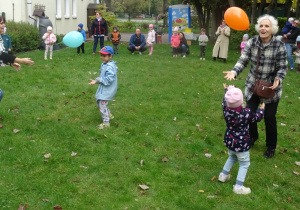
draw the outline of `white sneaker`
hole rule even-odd
[[[186,58],[186,55],[183,55],[183,58]]]
[[[100,123],[102,124],[100,124],[96,127],[99,127],[97,128],[101,130],[105,128],[109,128],[110,126],[110,124]]]
[[[139,55],[142,55],[142,52],[139,52]]]
[[[202,59],[205,60],[205,58]]]
[[[251,189],[246,187],[242,186],[239,188],[237,188],[234,184],[233,187],[233,192],[237,194],[247,194],[251,193]]]
[[[134,55],[134,52],[131,54]]]
[[[221,172],[218,178],[219,181],[224,183],[225,182],[230,180],[230,175],[228,174],[229,175],[225,175],[222,173]]]
[[[200,60],[202,60],[202,57],[200,57]]]

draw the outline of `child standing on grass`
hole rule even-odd
[[[248,41],[249,37],[249,35],[248,34],[244,34],[243,37],[243,41],[242,41],[240,46],[241,48],[241,54],[242,54],[245,47]]]
[[[241,90],[232,86],[228,86],[224,83],[223,85],[225,89],[225,94],[222,105],[224,118],[226,122],[226,132],[223,140],[225,145],[228,149],[228,153],[229,157],[223,168],[223,170],[220,174],[218,178],[219,182],[225,182],[230,180],[230,176],[229,173],[232,167],[235,162],[239,161],[239,169],[237,177],[236,183],[233,187],[233,192],[237,194],[247,194],[251,193],[251,189],[243,186],[247,172],[248,168],[250,165],[250,157],[249,150],[252,144],[249,134],[249,123],[258,122],[262,120],[263,118],[265,104],[263,102],[259,109],[257,109],[256,113],[252,112],[249,108],[242,108],[243,100],[243,94]]]
[[[200,60],[205,60],[205,51],[208,40],[208,38],[206,34],[206,30],[203,28],[201,28],[201,34],[198,39],[200,48]]]
[[[147,46],[149,46],[149,55],[152,55],[153,51],[153,45],[155,41],[155,32],[153,28],[153,24],[150,24],[149,27],[148,35],[147,38],[146,43],[147,41]]]
[[[52,31],[52,27],[50,26],[47,27],[47,32],[43,35],[42,39],[44,40],[45,46],[45,50],[44,59],[47,60],[47,56],[49,49],[50,51],[50,59],[52,59],[53,49],[53,45],[56,41],[56,37]]]
[[[173,57],[177,57],[178,55],[178,49],[180,45],[180,38],[178,34],[178,27],[176,26],[173,31],[173,35],[171,37],[171,45],[173,56]]]
[[[297,72],[299,75],[300,71],[300,44],[299,42],[297,46],[297,51],[292,53],[296,56],[295,64],[296,62],[298,64],[298,68]]]
[[[112,33],[110,38],[111,38],[113,45],[114,54],[117,55],[119,55],[119,43],[121,39],[121,36],[119,32],[117,27],[115,27],[117,26],[113,27],[113,33]]]
[[[103,121],[104,122],[99,125],[98,126],[99,129],[102,129],[110,127],[110,125],[109,121],[114,118],[107,106],[109,101],[113,99],[117,91],[117,76],[118,68],[115,63],[115,62],[111,60],[114,54],[113,49],[113,48],[109,46],[104,46],[99,53],[101,53],[101,58],[102,62],[100,72],[100,76],[95,79],[96,80],[91,79],[89,85],[99,84],[97,91],[95,95],[96,101],[99,109],[102,116]]]
[[[159,28],[156,33],[157,35],[157,42],[158,44],[162,44],[162,38],[163,32],[163,28],[160,24]]]
[[[78,29],[77,31],[81,33],[83,37],[83,43],[78,47],[77,48],[77,54],[81,53],[80,52],[80,48],[81,49],[83,54],[85,53],[84,46],[84,44],[86,40],[86,34],[84,30],[83,29],[83,24],[81,23],[79,24],[78,25]]]

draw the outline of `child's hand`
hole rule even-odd
[[[295,55],[296,53],[294,50],[293,54]]]
[[[260,107],[260,109],[265,109],[265,103],[262,103]]]
[[[224,90],[225,89],[229,87],[225,84],[227,83],[223,83]]]
[[[92,85],[96,84],[96,81],[92,79],[90,79],[91,82],[87,84]]]

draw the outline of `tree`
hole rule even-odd
[[[253,0],[252,5],[251,21],[251,24],[254,24],[255,22],[256,14],[257,0]]]
[[[284,12],[285,10],[284,15],[286,17],[290,17],[290,13],[292,5],[292,0],[286,0],[285,4],[284,5]]]
[[[300,4],[300,0],[298,0],[296,6],[296,19],[298,19],[300,14],[300,9],[299,11],[300,7],[299,9]]]
[[[110,27],[117,21],[116,19],[116,15],[113,15],[113,13],[109,11],[106,11],[109,9],[103,4],[99,4],[101,5],[97,5],[97,12],[101,12],[102,16],[103,17],[104,17],[107,22],[108,27]],[[94,14],[93,16],[89,16],[90,21],[92,22],[96,17]]]
[[[266,4],[266,0],[261,0],[260,6],[258,12],[258,16],[261,16],[262,15]]]
[[[234,7],[235,5],[235,1],[233,0],[228,0],[228,2],[230,6],[230,7]]]

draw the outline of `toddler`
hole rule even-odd
[[[113,27],[113,32],[110,37],[112,41],[113,45],[114,54],[117,55],[119,55],[119,43],[121,39],[121,36],[119,32],[117,27]]]
[[[47,27],[47,32],[43,35],[42,39],[44,40],[45,46],[45,52],[44,59],[47,60],[47,56],[49,49],[50,51],[50,59],[52,59],[53,49],[53,45],[56,41],[56,37],[52,31],[52,27],[50,26]]]
[[[113,48],[109,46],[104,46],[99,53],[101,53],[101,58],[102,62],[100,72],[100,76],[95,79],[96,80],[91,79],[89,85],[99,84],[97,91],[95,95],[96,101],[99,109],[102,116],[103,121],[104,122],[99,125],[98,126],[99,129],[102,129],[110,127],[110,125],[109,121],[114,118],[107,106],[109,101],[113,99],[117,91],[117,77],[118,67],[117,67],[115,62],[111,60],[114,54],[113,49]]]
[[[241,48],[241,54],[242,54],[247,43],[249,38],[249,35],[248,34],[244,34],[243,37],[243,41],[242,41],[240,46]]]
[[[153,24],[150,24],[149,27],[148,35],[147,38],[146,42],[148,47],[149,45],[149,55],[152,55],[153,51],[153,45],[155,41],[155,32],[153,28]]]
[[[235,162],[239,161],[239,169],[237,177],[236,183],[233,187],[233,192],[237,194],[247,194],[251,193],[251,189],[243,186],[247,172],[248,168],[250,165],[250,157],[249,150],[252,144],[249,134],[249,123],[258,122],[262,120],[263,118],[265,104],[263,103],[260,107],[256,112],[252,112],[249,108],[242,108],[243,100],[243,94],[241,90],[232,86],[227,87],[227,85],[223,84],[225,90],[225,94],[222,105],[223,107],[223,113],[226,124],[226,130],[223,142],[228,149],[228,153],[229,157],[223,168],[223,169],[218,178],[219,182],[225,182],[230,180],[230,176],[229,173],[232,167]]]
[[[178,48],[180,45],[180,38],[178,34],[178,27],[176,26],[173,31],[173,35],[171,37],[171,45],[173,56],[173,57],[177,57],[178,55]]]
[[[77,54],[81,53],[80,52],[80,48],[81,49],[83,54],[85,53],[84,46],[84,44],[86,40],[86,34],[84,30],[83,29],[83,24],[81,23],[79,24],[78,25],[78,29],[77,31],[81,33],[83,37],[83,43],[78,47],[77,48]]]
[[[201,34],[198,39],[200,48],[200,60],[205,60],[205,51],[208,40],[208,38],[206,34],[205,35],[206,31],[204,28],[201,28]]]
[[[163,27],[161,26],[159,26],[159,28],[156,33],[157,35],[157,43],[160,44],[158,43],[162,44],[162,39],[163,31]]]
[[[297,73],[300,73],[300,43],[298,43],[297,47],[297,51],[292,53],[297,56],[296,57],[295,63],[299,64],[298,65],[298,68]]]
[[[285,24],[284,27],[281,32],[282,35],[289,34],[290,30],[294,28],[293,24],[294,22],[294,20],[291,16]]]

